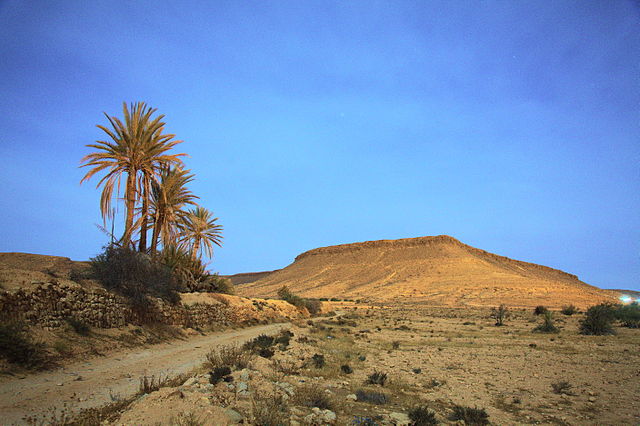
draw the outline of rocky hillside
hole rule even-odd
[[[420,303],[444,306],[492,306],[503,303],[513,306],[531,307],[542,304],[551,307],[573,304],[582,308],[598,303],[616,300],[610,293],[580,281],[577,276],[549,267],[515,260],[469,246],[449,236],[442,236],[373,241],[318,248],[300,254],[291,265],[254,282],[238,285],[238,294],[273,298],[279,288],[286,285],[295,293],[305,297],[337,297],[389,303]]]

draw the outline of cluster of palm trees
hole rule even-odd
[[[91,168],[82,179],[81,183],[102,172],[107,172],[98,182],[97,187],[102,186],[100,207],[105,226],[108,220],[114,221],[116,214],[113,201],[121,198],[121,182],[125,182],[124,189],[125,225],[123,234],[117,243],[121,246],[135,248],[139,251],[154,254],[161,248],[186,253],[194,262],[204,254],[211,258],[213,251],[213,245],[222,246],[221,227],[210,211],[196,203],[197,197],[186,187],[194,178],[181,159],[186,153],[173,153],[172,149],[182,141],[174,139],[176,135],[164,133],[164,115],[153,116],[157,110],[142,102],[130,104],[123,103],[123,121],[116,117],[104,113],[111,127],[97,125],[109,138],[86,146],[96,150],[81,159],[81,167]],[[149,233],[152,238],[148,244]]]

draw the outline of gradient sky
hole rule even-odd
[[[209,268],[225,274],[285,267],[300,252],[321,246],[368,240],[447,234],[473,246],[521,260],[543,264],[576,274],[585,282],[605,288],[640,289],[640,8],[632,1],[260,1],[147,2],[139,1],[5,1],[0,1],[0,179],[0,250],[59,255],[81,260],[96,255],[107,239],[93,224],[101,223],[97,179],[79,186],[84,170],[77,168],[88,143],[104,138],[96,124],[106,124],[102,112],[121,116],[122,101],[145,101],[166,115],[167,129],[185,141],[180,147],[197,178],[191,188],[224,226],[225,245],[216,251]]]

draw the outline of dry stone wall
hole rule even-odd
[[[3,318],[10,320],[23,321],[30,324],[52,329],[63,326],[72,318],[94,327],[103,328],[111,328],[122,327],[128,324],[140,325],[144,323],[154,322],[177,326],[205,329],[213,326],[261,323],[294,318],[309,315],[281,301],[256,300],[233,296],[203,293],[182,295],[182,303],[171,305],[158,299],[152,300],[146,309],[134,309],[124,298],[100,288],[87,288],[75,283],[55,282],[37,283],[29,288],[21,288],[16,291],[0,291],[0,311]]]

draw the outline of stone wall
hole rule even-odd
[[[260,323],[308,316],[307,312],[302,312],[285,302],[247,298],[209,293],[181,294],[182,302],[174,306],[157,299],[151,301],[146,309],[135,309],[123,298],[100,288],[86,288],[78,284],[66,282],[54,282],[39,283],[27,289],[23,288],[13,291],[0,291],[0,310],[2,317],[52,329],[65,325],[68,319],[73,318],[93,327],[104,328],[122,327],[128,324],[140,325],[144,323],[155,322],[177,326],[205,329],[217,325],[234,325]]]

